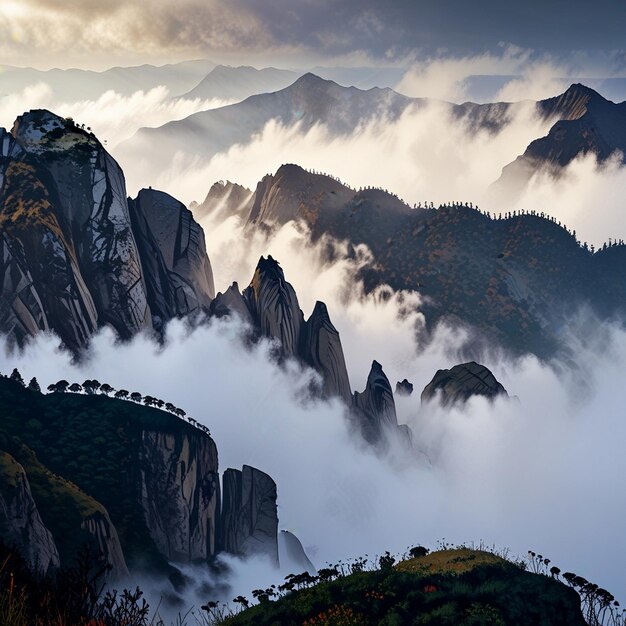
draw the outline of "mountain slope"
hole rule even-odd
[[[214,68],[191,90],[181,96],[181,98],[192,99],[198,98],[203,99],[212,99],[240,101],[253,95],[281,90],[291,84],[299,77],[299,73],[287,70],[283,70],[270,67],[261,69],[245,66],[234,67],[219,65]]]
[[[211,156],[239,143],[247,143],[254,134],[260,132],[271,119],[287,127],[298,122],[304,132],[317,123],[324,123],[334,134],[349,133],[361,122],[383,113],[392,119],[401,114],[411,100],[388,89],[374,89],[367,91],[342,87],[330,81],[325,81],[312,74],[305,74],[285,89],[274,93],[254,95],[239,103],[224,107],[196,113],[182,120],[173,121],[157,128],[142,128],[131,138],[118,146],[117,155],[126,162],[145,159],[150,151],[150,166],[157,169],[167,167],[172,155],[178,151],[191,155]],[[158,152],[149,148],[159,144]]]
[[[350,624],[368,626],[384,625],[427,624],[442,626],[474,626],[491,624],[502,626],[586,626],[580,606],[580,598],[576,591],[550,576],[532,573],[491,553],[467,549],[441,551],[400,562],[394,568],[392,556],[380,558],[380,569],[365,572],[362,565],[351,574],[341,575],[331,568],[323,570],[324,576],[306,579],[297,575],[280,587],[282,593],[274,600],[275,593],[262,598],[260,603],[224,621],[232,626],[298,625]]]
[[[580,84],[574,84],[562,95],[540,102],[545,114],[558,120],[551,128],[547,136],[535,140],[527,147],[526,151],[513,162],[504,168],[495,187],[520,192],[533,174],[540,170],[545,170],[555,175],[576,158],[588,154],[594,154],[599,162],[603,162],[617,152],[621,153],[620,160],[625,164],[626,142],[626,102],[616,104],[604,98],[597,92]]]
[[[413,289],[425,297],[422,307],[431,328],[441,319],[471,325],[480,335],[516,352],[532,352],[543,357],[551,356],[562,347],[568,324],[582,307],[586,307],[601,319],[626,319],[626,287],[620,278],[626,266],[626,246],[616,246],[594,253],[581,246],[572,234],[552,220],[536,214],[526,214],[497,219],[464,205],[442,206],[437,209],[412,209],[392,194],[376,189],[352,190],[330,177],[310,173],[294,165],[287,165],[262,180],[245,208],[237,207],[237,211],[248,216],[246,230],[275,228],[291,220],[303,220],[309,228],[314,241],[325,235],[348,241],[353,245],[366,244],[374,255],[374,263],[361,271],[367,289],[385,282],[395,289]],[[220,215],[228,216],[230,208],[222,206]]]

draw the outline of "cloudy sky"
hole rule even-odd
[[[33,66],[41,68],[76,66],[101,68],[117,64],[167,61],[209,57],[222,62],[278,63],[285,66],[316,62],[369,63],[397,63],[421,56],[440,54],[467,55],[496,50],[506,44],[560,57],[579,59],[581,64],[601,63],[606,73],[622,73],[626,65],[623,35],[626,22],[626,4],[609,0],[597,0],[592,5],[581,0],[529,0],[523,3],[506,3],[499,0],[387,0],[153,0],[149,2],[137,0],[0,0],[0,63]]]

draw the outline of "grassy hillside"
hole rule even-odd
[[[261,598],[260,604],[222,621],[223,626],[402,626],[406,625],[497,626],[585,626],[579,596],[575,591],[552,577],[529,572],[517,565],[488,552],[465,549],[461,550],[444,550],[404,561],[394,566],[391,557],[381,559],[381,568],[375,571],[358,571],[348,576],[322,582],[312,587],[293,591],[275,601]]]

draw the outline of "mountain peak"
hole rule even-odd
[[[96,137],[87,129],[76,124],[71,117],[63,118],[46,109],[33,109],[17,117],[12,128],[11,133],[19,144],[31,152],[39,153],[49,150],[56,152],[64,151],[78,144],[89,144],[93,147],[100,145]]]
[[[310,72],[307,72],[295,81],[292,85],[292,87],[301,86],[310,87],[335,85],[334,81],[324,79]]]

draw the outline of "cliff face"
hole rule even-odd
[[[155,325],[170,318],[200,311],[207,308],[215,294],[211,266],[206,251],[203,229],[193,220],[192,213],[173,197],[163,192],[150,189],[142,189],[135,200],[130,202],[132,223],[136,234],[146,278],[147,287],[153,315],[159,318]]]
[[[0,265],[0,330],[19,342],[41,330],[53,330],[73,351],[82,348],[99,327],[110,326],[124,339],[143,329],[153,327],[160,329],[164,321],[207,306],[213,296],[213,280],[202,231],[185,207],[165,194],[147,190],[134,202],[128,203],[123,172],[93,134],[45,110],[34,110],[19,117],[10,134],[0,129],[0,226],[2,230]]]
[[[112,523],[106,511],[97,511],[82,522],[81,528],[91,535],[91,541],[103,560],[110,568],[108,575],[109,579],[118,580],[128,577],[129,573],[118,535],[115,527]]]
[[[159,552],[169,560],[183,563],[208,559],[217,553],[217,542],[216,527],[218,523],[220,496],[217,450],[213,440],[198,431],[197,435],[177,435],[147,430],[142,432],[140,455],[141,504],[146,524]]]
[[[0,536],[5,544],[14,545],[20,552],[31,569],[40,573],[44,574],[60,565],[59,554],[51,532],[47,529],[42,520],[32,496],[31,489],[24,469],[12,456],[4,452],[0,452]]]
[[[243,296],[247,303],[252,316],[261,332],[264,336],[277,338],[280,342],[280,351],[283,356],[297,356],[299,347],[301,331],[304,323],[304,319],[293,287],[285,280],[283,272],[278,263],[271,257],[260,259],[249,287],[244,290]]]
[[[223,503],[221,521],[221,548],[231,554],[244,556],[265,555],[278,565],[278,538],[277,491],[276,484],[269,475],[249,466],[244,465],[242,470],[228,469],[224,472],[223,485]]]

